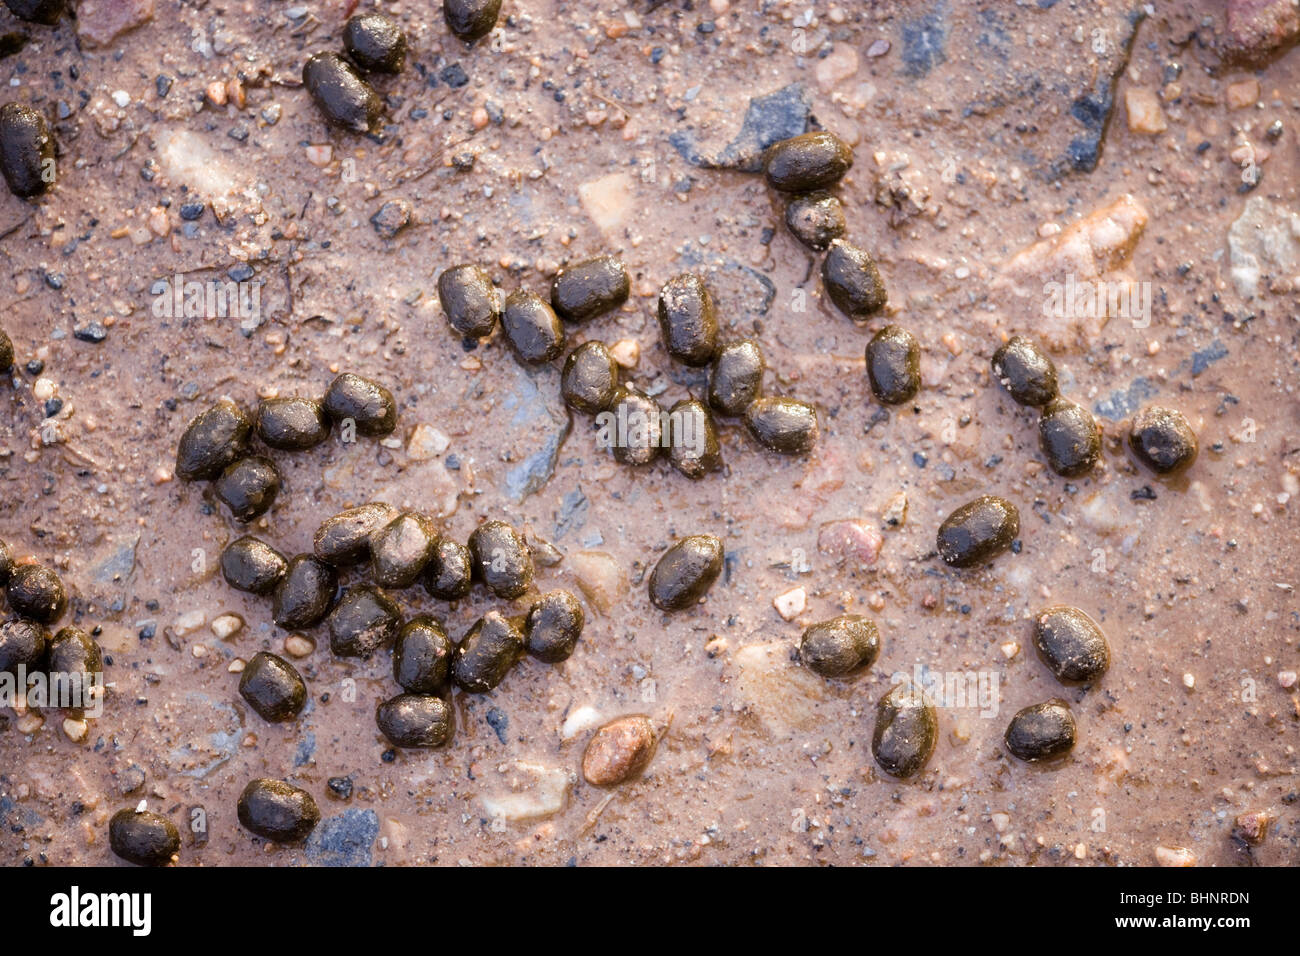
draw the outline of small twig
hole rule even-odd
[[[577,836],[584,836],[588,831],[594,827],[599,817],[609,803],[613,801],[617,794],[611,793],[603,797],[601,801],[588,813],[583,825],[579,830]]]
[[[590,94],[610,107],[620,111],[629,118],[633,116],[633,111],[622,104],[605,96],[593,89]]]

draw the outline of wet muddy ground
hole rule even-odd
[[[158,4],[147,23],[107,41],[90,26],[4,24],[30,39],[1,63],[12,98],[45,111],[60,145],[58,185],[36,204],[0,197],[0,281],[18,364],[0,399],[0,535],[18,554],[57,566],[73,597],[68,619],[101,630],[110,688],[104,712],[76,742],[57,711],[0,716],[0,859],[11,864],[111,863],[106,818],[143,800],[183,830],[179,864],[1151,864],[1184,847],[1204,866],[1300,861],[1297,524],[1300,466],[1296,302],[1300,271],[1300,53],[1251,69],[1222,62],[1220,4],[971,3],[604,3],[507,0],[496,34],[468,49],[426,4],[384,3],[411,36],[406,72],[381,84],[390,123],[376,140],[327,129],[297,80],[306,56],[339,46],[344,5]],[[319,395],[339,369],[384,381],[400,403],[395,436],[278,455],[286,487],[254,531],[288,554],[309,551],[315,526],[344,507],[376,498],[427,512],[460,541],[485,517],[501,517],[565,553],[537,585],[580,589],[589,620],[576,654],[558,667],[525,660],[488,696],[456,695],[457,738],[437,752],[393,751],[375,728],[374,706],[395,692],[386,654],[364,664],[332,658],[322,632],[300,666],[312,698],[297,721],[266,724],[236,694],[238,661],[285,646],[265,601],[230,590],[216,569],[221,547],[242,532],[200,486],[173,479],[175,444],[190,417],[220,396]],[[636,471],[617,465],[558,400],[558,367],[524,372],[498,335],[470,352],[447,330],[434,287],[440,270],[467,260],[487,264],[504,289],[545,289],[560,263],[603,251],[621,254],[633,279],[629,305],[581,330],[639,354],[631,378],[666,402],[701,393],[706,379],[667,360],[653,313],[660,284],[688,268],[707,278],[727,336],[757,336],[768,352],[768,390],[817,403],[823,434],[813,454],[789,460],[758,449],[734,422],[724,428],[725,471],[693,484],[662,463]],[[888,314],[857,327],[823,298],[817,260],[788,234],[740,127],[752,97],[757,125],[821,125],[855,146],[855,166],[841,186],[851,239],[876,255],[889,292]],[[1051,343],[1065,395],[1094,409],[1105,427],[1104,463],[1088,478],[1063,480],[1042,464],[1035,419],[989,379],[990,354],[1015,331]],[[875,702],[899,674],[922,669],[987,692],[940,709],[940,742],[924,773],[905,783],[884,776],[869,753]],[[1050,604],[1076,604],[1104,626],[1113,662],[1098,687],[1063,689],[1033,654],[1031,616]],[[988,492],[1021,508],[1021,549],[980,570],[952,571],[935,554],[935,529],[952,508]],[[699,608],[669,616],[649,605],[644,575],[676,536],[716,533],[727,547],[726,574]],[[283,778],[313,793],[325,818],[305,847],[268,848],[237,825],[235,799],[255,776]],[[803,627],[848,610],[880,624],[881,658],[861,680],[831,684],[790,661]],[[581,782],[581,754],[595,724],[631,712],[668,729],[644,777],[608,792]],[[1201,456],[1178,480],[1158,481],[1126,452],[1123,421],[1152,400],[1183,410],[1199,435]],[[912,404],[886,409],[868,391],[862,348],[887,317],[921,340],[924,388]],[[1008,756],[1001,736],[1016,710],[1059,695],[1071,702],[1080,740],[1064,765],[1039,769]],[[156,304],[176,280],[255,283],[256,316],[176,317]],[[480,590],[450,609],[415,588],[395,594],[406,612],[434,611],[457,637],[496,601]],[[1133,292],[1131,314],[1097,317],[1064,290],[1095,282]],[[1229,838],[1235,816],[1268,813],[1266,841],[1248,853]],[[400,199],[411,221],[388,239],[370,217]],[[842,556],[824,525],[848,519],[865,545]],[[223,640],[210,623],[230,613],[246,624]]]

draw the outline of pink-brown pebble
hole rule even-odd
[[[644,715],[632,715],[619,718],[599,728],[588,744],[582,760],[583,775],[587,782],[595,786],[604,787],[616,786],[640,774],[650,762],[656,749],[657,739],[654,728],[649,718]]]

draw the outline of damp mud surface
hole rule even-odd
[[[1300,52],[1243,63],[1224,54],[1224,4],[1079,3],[609,3],[506,0],[496,32],[470,48],[449,33],[434,3],[385,3],[410,38],[404,73],[376,80],[386,119],[370,138],[327,127],[299,81],[304,60],[340,46],[348,6],[338,0],[292,6],[255,0],[231,5],[107,4],[131,29],[83,15],[48,28],[5,17],[7,97],[44,111],[58,144],[58,183],[37,202],[0,196],[0,284],[17,363],[0,390],[0,534],[17,556],[57,568],[71,596],[66,622],[100,630],[108,690],[102,714],[79,725],[55,709],[0,714],[0,861],[10,865],[112,864],[107,819],[142,800],[181,830],[177,865],[590,864],[1295,865],[1300,859],[1299,405],[1296,394],[1300,257]],[[272,623],[270,601],[228,588],[217,566],[223,545],[246,532],[299,555],[325,517],[374,499],[421,511],[462,544],[482,519],[502,519],[563,557],[537,569],[534,593],[569,588],[583,600],[587,623],[573,657],[556,666],[525,658],[491,694],[454,696],[455,740],[437,751],[395,750],[375,727],[375,706],[398,693],[386,651],[364,661],[332,657],[323,626],[295,638]],[[781,457],[756,446],[737,419],[720,425],[723,470],[690,482],[666,463],[626,468],[597,446],[592,421],[559,400],[559,362],[525,370],[500,334],[468,347],[446,327],[435,285],[443,268],[478,261],[503,290],[546,290],[565,261],[616,253],[632,278],[628,303],[569,332],[569,345],[600,338],[630,365],[623,375],[664,405],[706,394],[707,373],[669,360],[656,321],[657,290],[679,272],[696,271],[712,291],[723,339],[756,338],[767,355],[766,392],[816,404],[821,438],[808,455]],[[399,419],[393,434],[273,454],[284,484],[269,513],[240,526],[206,488],[174,477],[176,444],[188,420],[221,397],[320,396],[340,370],[368,376],[393,391]],[[876,257],[890,303],[857,325],[824,297],[818,256],[796,241],[759,169],[765,145],[819,127],[852,145],[855,164],[838,187],[850,240]],[[1013,333],[1048,347],[1065,397],[1092,410],[1103,428],[1101,462],[1081,479],[1052,474],[1038,445],[1037,411],[1016,405],[989,372],[992,353]],[[921,773],[894,780],[871,757],[876,704],[901,675],[939,687],[937,746]],[[1008,498],[1021,513],[1017,545],[985,567],[949,569],[936,553],[935,531],[952,510],[985,493]],[[1062,687],[1034,652],[1034,618],[1056,604],[1085,610],[1109,640],[1110,669],[1093,685]],[[270,846],[238,825],[235,802],[251,779],[282,779],[313,794],[323,819],[303,845]],[[702,604],[668,615],[648,601],[649,570],[678,537],[719,536],[725,568]],[[845,614],[865,615],[881,632],[875,664],[849,681],[820,678],[793,657],[805,627]],[[583,781],[583,749],[600,724],[644,713],[662,736],[640,775],[607,789]],[[1161,480],[1128,451],[1126,420],[1153,402],[1184,413],[1201,449],[1189,470]],[[871,396],[863,358],[870,335],[892,322],[919,340],[922,387],[911,402],[885,407]],[[1002,738],[1016,712],[1060,696],[1078,725],[1074,751],[1049,767],[1012,758]],[[296,719],[268,724],[238,696],[239,668],[261,650],[293,661],[309,695]],[[419,586],[391,592],[406,617],[432,612],[457,640],[488,610],[525,614],[531,598],[434,601]],[[1261,846],[1233,840],[1235,818],[1266,814]]]

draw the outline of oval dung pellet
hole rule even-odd
[[[827,192],[816,192],[792,197],[786,205],[784,220],[791,234],[808,249],[817,252],[824,252],[834,240],[841,238],[846,234],[847,225],[842,203],[838,198]]]
[[[749,405],[745,413],[745,424],[750,434],[758,443],[772,451],[786,455],[799,455],[808,452],[815,446],[819,436],[819,425],[816,409],[812,404],[791,398],[770,396],[758,398]]]
[[[47,629],[39,622],[18,618],[7,618],[0,626],[0,672],[16,675],[20,667],[30,670],[36,669],[45,658],[50,638]]]
[[[473,562],[472,555],[467,547],[447,538],[440,538],[436,543],[424,573],[424,585],[427,592],[433,597],[446,601],[458,600],[468,595],[472,587]]]
[[[267,778],[257,778],[248,783],[237,802],[237,818],[243,827],[253,833],[273,842],[285,844],[297,843],[307,838],[321,818],[319,808],[310,793],[283,781]]]
[[[496,25],[503,0],[444,0],[443,7],[444,18],[450,30],[462,40],[470,43],[474,42],[490,33]]]
[[[994,353],[991,362],[993,375],[1017,404],[1033,407],[1042,407],[1057,397],[1058,391],[1057,371],[1051,358],[1031,340],[1020,336],[1014,336]]]
[[[14,16],[21,20],[46,25],[55,25],[66,8],[66,0],[4,0],[6,6]]]
[[[290,560],[285,573],[275,588],[273,597],[272,616],[277,625],[288,630],[314,627],[321,622],[330,610],[336,593],[338,581],[335,569],[312,554],[300,554]]]
[[[1058,475],[1071,478],[1080,477],[1091,471],[1101,456],[1101,436],[1097,423],[1091,412],[1077,404],[1058,397],[1043,408],[1039,423],[1040,446],[1051,469]]]
[[[617,393],[619,385],[618,367],[605,343],[593,340],[583,343],[573,350],[565,361],[561,378],[561,394],[566,404],[575,409],[590,414],[596,414],[608,408]]]
[[[13,102],[0,107],[0,170],[12,194],[22,198],[31,198],[45,193],[54,182],[56,177],[55,145],[44,116],[34,109]]]
[[[249,456],[233,463],[225,469],[213,484],[213,492],[216,498],[224,504],[237,522],[246,523],[268,511],[276,499],[281,487],[281,476],[273,461],[263,456]]]
[[[67,592],[59,575],[51,569],[40,565],[28,564],[15,567],[11,573],[5,591],[10,608],[19,616],[46,625],[52,624],[62,617],[67,607]]]
[[[238,687],[241,697],[267,722],[281,722],[295,718],[305,705],[307,697],[306,687],[297,669],[283,659],[268,652],[257,652],[247,664],[241,674]]]
[[[696,604],[714,584],[723,569],[724,551],[721,541],[715,535],[701,534],[688,536],[678,540],[660,557],[650,575],[648,584],[650,600],[656,607],[666,611],[678,611]]]
[[[188,423],[178,444],[175,469],[177,477],[187,480],[209,480],[217,478],[227,467],[246,455],[253,424],[247,413],[233,401],[221,400],[203,411]]]
[[[507,523],[497,520],[482,522],[469,537],[469,549],[473,562],[474,576],[485,584],[497,597],[511,599],[521,596],[531,586],[534,576],[534,567],[531,554],[521,535]]]
[[[1183,414],[1179,411],[1162,406],[1150,406],[1141,410],[1134,418],[1130,426],[1129,443],[1134,455],[1147,467],[1158,474],[1171,475],[1183,471],[1193,463],[1198,453],[1197,437]]]
[[[551,304],[557,314],[566,322],[582,323],[619,307],[629,298],[630,280],[621,261],[614,256],[599,256],[566,266],[557,273],[551,285]]]
[[[223,550],[220,559],[220,566],[223,577],[230,586],[244,592],[262,595],[271,593],[286,573],[288,568],[288,562],[282,554],[270,545],[252,536],[242,536],[229,543]]]
[[[400,73],[404,67],[407,48],[407,37],[397,22],[385,14],[374,12],[366,12],[350,17],[344,27],[343,36],[344,47],[352,61],[363,70],[393,74]]]
[[[394,397],[388,389],[374,381],[352,373],[342,373],[331,382],[323,401],[323,406],[334,422],[340,425],[348,421],[354,422],[356,434],[368,436],[383,436],[391,433],[396,428],[397,412]]]
[[[763,375],[766,367],[764,355],[758,343],[752,340],[742,340],[727,345],[719,351],[711,367],[708,397],[710,406],[722,415],[737,417],[743,415],[752,402],[761,396]]]
[[[839,181],[853,165],[852,149],[832,133],[825,131],[814,131],[773,144],[767,151],[764,158],[764,170],[768,183],[777,190],[790,193],[804,193],[830,187]]]
[[[938,737],[938,725],[936,708],[923,692],[909,682],[894,685],[878,702],[872,745],[872,751],[878,765],[891,776],[905,778],[913,776],[923,769],[933,752]]]
[[[851,318],[859,320],[867,318],[882,309],[887,302],[887,293],[879,271],[872,257],[865,251],[838,238],[832,242],[822,264],[822,279],[827,294],[839,310]]]
[[[440,304],[451,328],[464,338],[477,339],[490,335],[501,316],[500,298],[489,274],[481,266],[474,264],[463,264],[450,267],[442,272],[437,281]]]
[[[1024,708],[1015,715],[1009,724],[1004,737],[1005,745],[1010,753],[1020,759],[1030,762],[1062,758],[1072,750],[1076,740],[1076,724],[1067,703],[1058,698]]]
[[[942,523],[937,534],[937,548],[944,562],[952,567],[963,568],[985,563],[1009,549],[1019,533],[1019,512],[1012,503],[998,496],[986,495],[975,499],[954,510]]]
[[[715,306],[711,294],[702,279],[694,273],[684,273],[667,281],[661,289],[658,301],[658,316],[663,344],[670,357],[689,366],[704,366],[712,360],[716,352],[719,327]]]
[[[453,709],[443,697],[427,694],[405,693],[380,703],[376,710],[376,724],[387,740],[397,747],[415,749],[437,748],[446,745],[454,736],[455,725]]]
[[[819,675],[830,678],[843,678],[859,674],[871,666],[877,658],[880,648],[879,629],[875,623],[859,615],[843,615],[811,625],[803,632],[799,647],[799,657],[803,664]]]
[[[585,616],[582,606],[570,591],[556,590],[542,596],[530,607],[524,622],[525,649],[529,655],[542,662],[552,664],[567,660],[572,654],[584,628]]]
[[[517,359],[526,364],[538,364],[552,361],[562,355],[566,339],[562,324],[550,305],[537,294],[529,290],[520,289],[512,293],[506,298],[501,318],[503,331]]]
[[[313,550],[317,557],[329,564],[339,567],[360,563],[369,559],[371,535],[398,515],[398,510],[385,502],[370,502],[339,513],[325,520],[316,531],[313,540]]]
[[[305,63],[302,74],[303,85],[326,120],[332,124],[359,134],[369,133],[378,126],[382,113],[382,101],[376,92],[352,65],[340,55],[330,52],[313,54]]]
[[[721,448],[713,419],[707,407],[697,399],[685,399],[675,404],[669,412],[668,421],[669,430],[668,453],[672,467],[687,478],[699,480],[722,467]]]
[[[866,345],[866,366],[872,392],[879,401],[885,404],[895,405],[910,401],[916,396],[921,384],[919,343],[910,332],[896,325],[888,325],[876,333]]]
[[[658,402],[643,392],[629,385],[619,387],[609,407],[597,417],[599,428],[597,446],[609,448],[618,463],[637,467],[647,465],[659,457],[665,444],[664,417]]]
[[[327,439],[330,431],[330,421],[321,402],[311,399],[296,397],[263,399],[258,406],[256,424],[258,436],[268,447],[279,450],[305,450],[320,444]]]
[[[441,694],[447,689],[450,677],[450,664],[455,648],[442,623],[428,615],[420,615],[406,622],[399,631],[393,649],[393,673],[395,681],[406,691],[421,694]]]
[[[524,636],[511,620],[496,610],[489,612],[473,624],[458,646],[452,662],[451,673],[457,686],[468,693],[484,694],[498,686],[526,649]]]
[[[109,844],[113,852],[122,859],[140,866],[162,866],[168,864],[180,848],[179,830],[167,818],[151,811],[128,808],[116,812],[109,822]]]
[[[377,650],[392,643],[401,625],[401,609],[383,591],[368,585],[355,585],[345,592],[326,619],[331,649],[335,656],[368,658]]]
[[[372,579],[376,585],[386,588],[407,588],[416,582],[433,556],[438,536],[429,519],[417,512],[404,512],[377,530],[370,541]]]
[[[1082,610],[1067,606],[1056,606],[1044,610],[1036,616],[1034,626],[1034,643],[1041,659],[1061,682],[1071,684],[1097,681],[1109,667],[1109,646],[1100,626]]]

